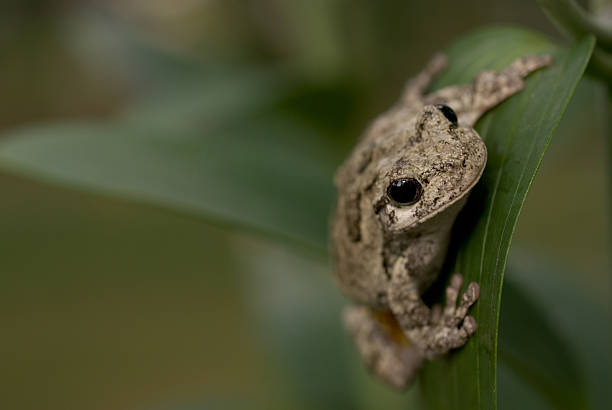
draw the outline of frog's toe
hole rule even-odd
[[[476,332],[477,328],[477,324],[474,318],[468,315],[464,318],[462,325],[458,328],[454,329],[450,334],[448,342],[449,347],[453,349],[459,348],[466,344],[470,337]]]
[[[470,337],[472,335],[476,332],[477,328],[477,324],[473,316],[469,315],[467,316],[466,316],[463,322],[462,327]]]
[[[474,282],[471,282],[462,297],[461,302],[459,306],[456,310],[454,315],[456,324],[457,323],[464,318],[465,318],[470,307],[476,302],[479,297],[480,290],[478,284]]]
[[[532,72],[544,67],[548,66],[552,64],[553,60],[551,55],[543,54],[545,55],[529,55],[516,60],[510,67],[510,69],[515,71],[519,75],[522,77],[526,77],[528,75]]]
[[[443,316],[436,323],[442,322],[445,326],[452,327],[457,327],[465,318],[470,307],[476,302],[479,297],[480,290],[478,284],[474,282],[471,282],[462,296],[458,306],[457,305],[457,301],[459,297],[460,289],[462,282],[462,276],[459,274],[455,274],[451,279],[450,284],[446,290],[446,305]]]
[[[430,360],[435,359],[447,353],[451,350],[464,346],[470,338],[475,332],[477,328],[476,322],[472,316],[467,316],[459,327],[455,326],[441,326],[430,329],[419,342],[418,347],[421,349],[423,356]]]
[[[444,310],[444,315],[445,319],[453,317],[455,313],[457,301],[460,290],[463,280],[462,275],[456,272],[451,278],[449,286],[446,289],[446,306]]]

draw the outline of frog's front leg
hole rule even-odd
[[[444,53],[436,53],[431,59],[423,70],[414,77],[408,81],[404,89],[401,100],[400,100],[402,104],[407,105],[417,103],[421,101],[426,90],[434,79],[447,65],[447,59]]]
[[[460,124],[469,126],[473,126],[484,113],[510,96],[523,89],[524,85],[524,78],[532,72],[552,63],[552,57],[548,55],[530,55],[518,59],[505,69],[501,71],[482,71],[476,78],[473,83],[468,85],[448,87],[427,95],[424,99],[425,104],[444,104],[449,106],[457,112]]]
[[[423,362],[423,357],[415,347],[410,343],[401,330],[391,312],[376,312],[365,306],[350,306],[345,309],[343,317],[345,325],[352,336],[363,360],[370,371],[375,375],[398,389],[405,388],[413,382]]]
[[[466,315],[469,309],[479,297],[479,286],[474,282],[470,283],[458,306],[457,301],[462,282],[462,275],[454,274],[446,291],[446,306],[443,311],[438,306],[430,310],[422,300],[416,281],[412,280],[408,273],[393,275],[389,292],[389,302],[392,310],[405,334],[417,347],[423,356],[428,359],[436,358],[453,349],[463,346],[476,331],[477,325],[473,317]]]
[[[457,306],[457,302],[462,282],[461,274],[454,274],[446,291],[446,306],[443,310],[434,308],[430,325],[424,328],[417,328],[407,332],[408,336],[420,346],[426,358],[433,359],[445,354],[450,350],[463,346],[475,332],[477,328],[476,320],[467,314],[470,307],[475,303],[479,296],[479,286],[474,282],[470,283]]]

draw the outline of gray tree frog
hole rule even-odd
[[[500,72],[482,71],[470,85],[451,86],[429,94],[424,93],[434,76],[446,66],[446,57],[438,53],[425,69],[408,83],[399,102],[372,123],[335,176],[338,197],[332,225],[331,240],[335,277],[344,291],[355,303],[344,310],[344,322],[355,341],[360,355],[371,372],[393,386],[403,388],[411,384],[424,361],[434,359],[464,345],[477,329],[477,323],[467,312],[479,297],[479,284],[470,283],[458,302],[462,281],[460,273],[453,275],[446,290],[446,307],[428,307],[421,297],[438,276],[444,262],[454,220],[466,202],[469,193],[479,179],[485,167],[487,155],[486,148],[473,126],[483,113],[524,87],[523,78],[533,71],[550,64],[553,60],[547,55],[522,57]]]

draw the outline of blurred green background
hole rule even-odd
[[[329,409],[411,408],[417,392],[400,395],[369,379],[340,325],[339,312],[344,301],[331,279],[327,260],[309,248],[302,249],[231,229],[219,223],[148,205],[51,186],[1,172],[0,263],[0,402],[5,409],[184,409],[192,408]],[[328,141],[330,152],[339,162],[366,123],[395,100],[404,81],[421,67],[429,56],[469,30],[491,23],[515,23],[558,37],[555,29],[533,1],[432,1],[426,2],[347,0],[282,1],[278,0],[125,0],[81,1],[4,0],[0,8],[0,87],[3,103],[0,112],[0,130],[8,131],[29,125],[69,119],[108,119],[151,95],[170,93],[204,72],[211,76],[255,70],[282,72],[294,84],[272,107],[307,123]],[[512,281],[514,267],[534,283],[565,283],[598,311],[610,311],[609,175],[605,91],[595,80],[583,79],[555,136],[527,201],[513,245],[508,279]],[[512,397],[530,397],[529,388],[504,371],[501,375],[501,408],[512,408]]]

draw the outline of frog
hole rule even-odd
[[[426,92],[434,78],[448,65],[445,53],[437,53],[419,74],[408,81],[398,101],[369,125],[335,175],[334,182],[337,192],[336,205],[332,217],[330,240],[334,278],[351,302],[343,311],[343,321],[365,365],[373,375],[396,389],[405,389],[412,385],[425,361],[438,359],[465,345],[477,330],[476,319],[468,313],[479,297],[480,289],[476,282],[469,283],[462,294],[463,276],[455,272],[447,282],[444,308],[440,304],[428,305],[422,297],[440,276],[448,251],[452,228],[457,217],[484,171],[487,159],[487,147],[473,126],[483,114],[524,88],[524,79],[531,73],[553,63],[550,55],[528,55],[515,60],[501,71],[484,70],[470,84],[449,86],[433,92]]]

